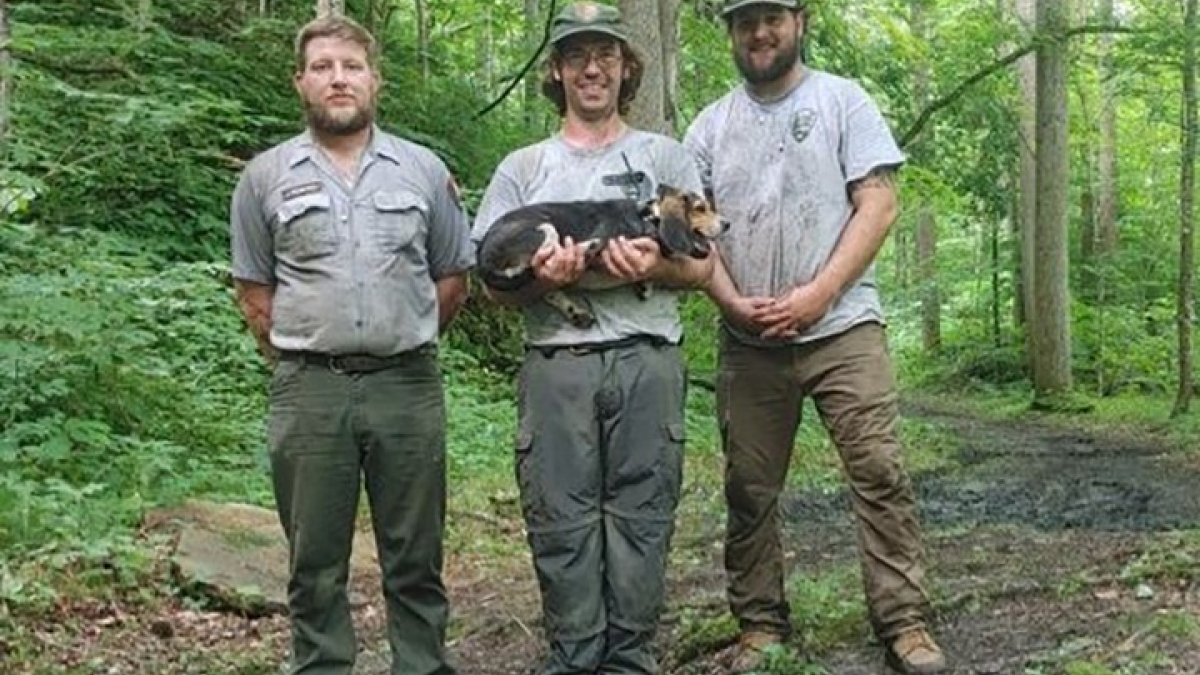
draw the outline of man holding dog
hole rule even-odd
[[[778,509],[805,397],[811,397],[842,459],[851,488],[868,607],[873,628],[885,646],[887,664],[904,674],[940,673],[946,669],[944,656],[926,629],[923,550],[913,491],[901,462],[897,433],[896,391],[872,264],[897,213],[894,172],[905,161],[875,104],[855,82],[805,67],[800,56],[807,21],[803,2],[796,0],[725,0],[722,10],[743,84],[705,109],[689,129],[685,143],[694,152],[716,207],[731,223],[709,291],[724,317],[719,355],[718,410],[726,457],[727,536],[725,553],[729,603],[742,631],[731,662],[736,673],[760,668],[767,646],[782,643],[791,631],[784,589],[785,566],[781,550]]]
[[[528,345],[518,382],[518,427],[515,464],[528,538],[541,592],[548,650],[541,674],[645,674],[659,671],[650,647],[663,601],[665,569],[682,477],[685,376],[679,345],[682,336],[676,289],[707,284],[714,258],[663,257],[655,240],[648,238],[613,239],[599,255],[607,272],[627,282],[652,281],[654,289],[643,300],[628,285],[601,291],[564,290],[588,306],[597,321],[588,328],[575,327],[540,299],[547,291],[568,287],[582,275],[586,264],[584,246],[570,240],[541,249],[533,260],[535,280],[517,291],[488,291],[494,299],[523,311]],[[629,198],[646,200],[663,184],[699,193],[702,185],[691,154],[674,139],[629,128],[622,119],[639,86],[643,62],[631,48],[617,8],[594,2],[576,2],[565,7],[553,22],[541,89],[562,116],[561,130],[549,139],[509,154],[494,174],[477,215],[474,236],[478,241],[503,214],[531,203]]]
[[[269,397],[268,440],[274,491],[280,519],[290,545],[289,607],[292,631],[291,675],[351,675],[357,648],[346,588],[361,481],[365,480],[382,574],[394,675],[443,675],[454,672],[443,655],[448,605],[441,577],[445,490],[445,406],[435,342],[466,297],[465,275],[474,261],[468,226],[447,167],[429,150],[385,133],[373,124],[380,81],[376,44],[370,34],[348,18],[327,18],[308,23],[297,35],[295,85],[306,114],[308,131],[257,156],[246,168],[233,195],[231,221],[234,278],[239,305],[260,347],[274,364]]]

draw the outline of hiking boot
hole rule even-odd
[[[730,672],[734,675],[753,672],[761,669],[765,663],[766,657],[765,651],[771,646],[782,644],[783,638],[780,634],[753,630],[742,633],[734,651],[734,655],[729,667]]]
[[[892,640],[886,652],[886,664],[901,675],[931,675],[944,672],[947,667],[946,660],[940,648],[924,628],[915,628],[902,633]]]

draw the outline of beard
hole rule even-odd
[[[765,68],[757,69],[751,62],[749,57],[740,50],[735,51],[734,58],[737,69],[748,83],[754,85],[767,84],[779,80],[792,70],[800,59],[801,49],[801,42],[798,38],[793,40],[789,46],[780,47],[771,61]]]
[[[356,107],[352,114],[346,115],[343,109],[339,109],[336,113],[326,106],[307,100],[304,107],[306,120],[310,128],[323,135],[334,136],[344,136],[356,134],[371,125],[375,118],[375,105],[373,101],[367,105]]]

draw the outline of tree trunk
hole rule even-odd
[[[1080,297],[1088,301],[1094,298],[1097,274],[1095,205],[1096,201],[1092,167],[1092,152],[1088,141],[1085,137],[1080,150],[1083,177],[1080,193],[1080,241],[1079,258],[1077,263],[1079,270],[1079,289]],[[1085,131],[1084,136],[1090,135]]]
[[[259,0],[258,6],[259,8],[259,17],[266,17],[269,12],[269,0]]]
[[[1100,35],[1101,51],[1101,93],[1097,166],[1096,235],[1096,251],[1101,273],[1099,283],[1104,283],[1103,269],[1107,260],[1116,250],[1118,243],[1117,218],[1119,192],[1117,186],[1118,171],[1117,156],[1117,100],[1116,81],[1119,71],[1113,60],[1113,35],[1104,32]],[[1110,25],[1113,21],[1113,0],[1101,0],[1096,23]]]
[[[144,33],[148,31],[152,23],[153,13],[153,0],[138,0],[137,11],[136,30],[140,33]]]
[[[1180,416],[1188,411],[1194,387],[1193,363],[1194,359],[1192,340],[1194,327],[1194,275],[1195,263],[1194,240],[1195,212],[1195,172],[1197,149],[1197,33],[1200,28],[1197,24],[1197,0],[1186,0],[1183,34],[1184,38],[1182,76],[1183,106],[1180,193],[1180,254],[1177,314],[1178,334],[1178,374],[1179,384],[1172,416]]]
[[[991,266],[991,332],[993,340],[993,346],[998,349],[1003,346],[1001,319],[1002,312],[1001,305],[1001,239],[1002,223],[993,218],[990,222]]]
[[[664,42],[674,36],[662,35],[661,0],[621,0],[620,7],[623,19],[629,30],[632,45],[643,57],[645,68],[640,88],[626,119],[631,126],[650,131],[668,134],[672,131],[668,125],[664,96],[665,86]]]
[[[1034,262],[1034,313],[1029,317],[1031,322],[1033,381],[1036,400],[1041,401],[1068,392],[1072,386],[1068,279],[1067,214],[1068,176],[1069,167],[1067,109],[1067,63],[1066,18],[1069,14],[1069,1],[1041,0],[1036,8],[1038,32],[1042,42],[1036,51],[1036,139],[1037,157],[1036,186],[1036,256]]]
[[[526,52],[531,55],[539,48],[543,37],[543,20],[541,14],[540,0],[524,0],[524,25]],[[534,129],[542,108],[539,104],[540,88],[540,70],[535,68],[525,75],[523,108],[527,126]]]
[[[9,40],[10,34],[6,0],[0,0],[0,160],[6,160],[8,155],[8,137],[9,115],[11,104],[11,98],[12,64],[9,51]]]
[[[1015,299],[1018,325],[1027,325],[1033,312],[1033,301],[1036,248],[1035,244],[1036,218],[1036,127],[1035,119],[1036,99],[1036,71],[1034,54],[1022,58],[1018,63],[1018,76],[1021,99],[1019,114],[1020,142],[1019,155],[1020,175],[1018,192],[1019,196],[1017,220],[1021,241],[1017,276],[1019,290]],[[1019,18],[1027,25],[1032,26],[1035,18],[1035,0],[1017,0],[1017,10]],[[1032,350],[1027,331],[1026,348]]]
[[[318,18],[329,16],[343,16],[345,13],[345,0],[316,0],[316,14]]]
[[[940,321],[940,295],[938,286],[936,256],[937,240],[935,207],[927,197],[920,197],[917,215],[916,232],[918,282],[921,290],[922,342],[925,353],[936,354],[940,349],[941,342]],[[914,78],[914,102],[918,111],[928,105],[930,98],[930,68],[927,60],[922,59],[915,65]],[[913,37],[919,43],[927,42],[926,11],[926,0],[910,0],[910,25]],[[918,143],[917,156],[928,155],[925,150],[935,145],[935,127],[930,125]]]
[[[430,71],[429,51],[430,41],[430,29],[428,8],[424,0],[414,0],[414,4],[417,33],[417,47],[418,59],[421,66],[422,82],[428,82]]]
[[[662,55],[663,81],[663,108],[665,127],[672,136],[678,131],[677,90],[678,76],[678,58],[680,35],[679,14],[680,0],[658,0]]]

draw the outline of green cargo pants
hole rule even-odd
[[[787,634],[790,630],[789,609],[784,593],[784,570],[778,510],[805,396],[812,397],[822,421],[840,455],[850,486],[851,502],[856,521],[866,599],[873,628],[885,640],[909,628],[923,626],[928,601],[924,588],[923,548],[911,483],[902,467],[896,429],[897,411],[895,383],[882,326],[869,322],[832,337],[805,344],[771,348],[749,347],[724,332],[719,356],[718,407],[726,458],[727,537],[725,553],[730,607],[743,629]]]
[[[292,675],[351,675],[357,648],[346,589],[361,479],[365,481],[380,564],[387,611],[393,675],[443,675],[455,672],[445,662],[443,646],[448,604],[441,579],[445,494],[445,409],[441,377],[434,353],[422,349],[395,367],[366,374],[338,374],[323,366],[281,360],[271,382],[268,430],[273,485],[281,522],[290,544],[289,606],[292,630]]]
[[[659,670],[650,647],[664,599],[664,575],[681,485],[684,436],[683,405],[686,381],[679,347],[641,344],[588,353],[529,351],[519,377],[519,428],[516,446],[516,471],[531,551],[542,596],[544,630],[549,644],[543,675],[653,673]]]

